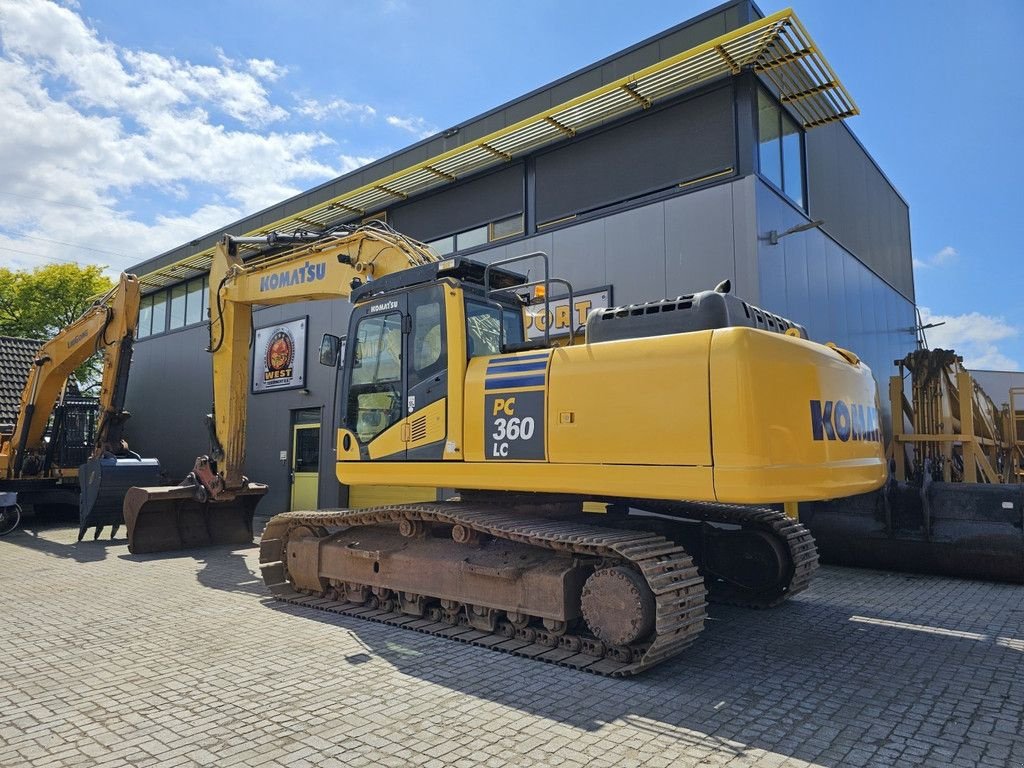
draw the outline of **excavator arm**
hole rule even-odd
[[[234,238],[227,236],[219,243],[210,272],[211,340],[213,367],[214,408],[212,416],[211,457],[218,462],[219,476],[207,489],[213,498],[243,486],[248,389],[251,366],[250,345],[253,305],[270,306],[314,300],[347,299],[353,289],[361,283],[436,260],[437,256],[426,246],[401,236],[382,226],[366,226],[331,237],[315,236],[316,242],[244,263],[237,252],[242,244],[270,246],[291,240],[302,240],[302,236],[269,236],[261,238]]]
[[[29,457],[42,455],[45,430],[58,398],[75,369],[97,352],[105,353],[100,396],[100,415],[93,456],[119,449],[124,418],[123,406],[132,346],[138,318],[140,299],[139,283],[135,275],[121,274],[118,284],[93,304],[85,313],[42,346],[37,354],[22,394],[18,419],[10,439],[0,450],[0,477],[14,479],[39,474],[45,468]]]
[[[213,411],[209,417],[211,455],[198,457],[192,472],[180,486],[161,488],[131,488],[125,498],[124,515],[129,529],[129,547],[133,553],[164,551],[183,547],[252,541],[252,515],[258,501],[267,491],[266,485],[249,482],[243,475],[251,353],[252,314],[254,306],[271,306],[315,300],[345,299],[362,283],[439,260],[428,246],[396,233],[385,225],[376,222],[327,234],[272,234],[262,237],[224,237],[217,246],[210,270],[210,349],[213,360]],[[254,246],[260,249],[255,256],[243,261],[241,249]]]

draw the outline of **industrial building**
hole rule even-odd
[[[883,389],[896,361],[914,348],[916,320],[908,205],[845,122],[858,108],[798,20],[786,12],[765,16],[750,0],[738,0],[721,6],[378,161],[133,267],[145,290],[127,403],[133,415],[127,433],[134,451],[160,457],[171,479],[177,482],[209,447],[205,419],[211,400],[206,274],[213,246],[224,232],[240,235],[271,231],[318,231],[334,224],[380,218],[404,234],[431,243],[439,254],[456,253],[487,261],[537,250],[549,253],[555,275],[572,281],[578,301],[565,317],[593,308],[680,296],[730,280],[735,294],[755,305],[804,325],[812,339],[851,348],[870,365]],[[249,406],[247,473],[272,488],[259,509],[264,516],[292,508],[366,505],[382,499],[423,498],[403,490],[397,471],[394,489],[351,489],[339,486],[334,473],[334,409],[338,371],[317,364],[317,348],[323,332],[344,333],[350,309],[344,300],[261,309],[256,314],[257,348],[285,327],[296,341],[291,377],[280,382],[255,371]]]

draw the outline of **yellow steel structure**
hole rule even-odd
[[[893,417],[893,455],[895,462],[895,480],[902,482],[912,479],[918,482],[924,473],[936,480],[971,483],[1010,483],[1024,480],[1018,471],[1024,446],[1020,432],[1022,419],[1018,411],[1020,394],[1010,390],[1010,403],[1005,412],[1001,412],[991,398],[974,380],[963,366],[961,357],[951,350],[921,348],[899,362],[899,373],[890,378],[889,392]],[[910,398],[903,392],[907,377],[910,381]]]
[[[104,353],[100,397],[100,415],[97,430],[98,442],[93,452],[95,456],[112,449],[119,451],[119,445],[105,445],[104,442],[120,443],[120,434],[115,428],[121,419],[121,404],[116,401],[115,392],[123,396],[123,378],[127,375],[132,341],[135,334],[140,302],[140,285],[136,276],[122,273],[118,284],[98,300],[80,317],[39,349],[22,394],[19,415],[12,435],[3,437],[0,446],[0,479],[16,479],[49,474],[71,478],[77,475],[77,468],[44,468],[42,458],[46,452],[44,436],[52,412],[73,371],[98,351]]]
[[[781,99],[800,119],[806,130],[858,114],[858,107],[792,9],[785,9],[663,60],[479,138],[267,224],[246,235],[325,229],[335,223],[369,215],[389,204],[456,181],[477,172],[509,162],[538,147],[566,139],[625,114],[644,109],[707,82],[749,68],[769,81]],[[214,252],[212,247],[141,277],[144,288],[163,287],[204,273],[209,269]]]

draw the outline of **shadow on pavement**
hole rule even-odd
[[[236,545],[228,545],[187,550],[137,555],[127,553],[119,555],[119,559],[130,562],[142,564],[160,561],[176,560],[191,561],[202,565],[197,573],[197,580],[202,586],[217,590],[262,595],[266,594],[262,580],[250,571],[246,559],[246,554],[258,546],[254,544],[249,547],[240,547]]]
[[[943,629],[944,613],[923,617],[919,605],[884,606],[884,619],[873,619],[861,604],[816,598],[813,590],[770,612],[712,606],[705,630],[696,643],[676,658],[633,678],[611,679],[428,636],[416,632],[273,601],[264,603],[272,610],[295,615],[296,619],[336,625],[356,637],[366,652],[334,657],[327,647],[318,662],[335,669],[368,662],[375,655],[409,676],[582,729],[595,730],[610,722],[622,722],[680,744],[689,741],[715,752],[742,755],[755,748],[829,766],[881,763],[888,754],[895,763],[919,727],[928,736],[916,747],[934,759],[952,759],[960,737],[986,706],[1024,700],[1024,612],[1015,615],[1016,640],[988,627]],[[824,577],[830,581],[861,577],[865,572],[832,567]],[[1017,707],[1014,732],[995,734],[1000,740],[1019,739],[1022,715]],[[911,581],[914,577],[866,572],[878,582]],[[1015,588],[986,585],[994,590]]]
[[[118,530],[116,538],[110,539],[111,530],[109,526],[104,528],[98,539],[94,540],[94,529],[87,530],[82,541],[73,541],[69,544],[59,539],[67,539],[69,534],[68,528],[72,528],[72,539],[77,537],[78,523],[77,508],[70,512],[64,511],[46,511],[23,517],[17,529],[1,538],[2,542],[37,550],[56,557],[72,559],[82,563],[102,561],[107,557],[107,551],[110,546],[123,545],[127,543],[126,532],[123,526]]]

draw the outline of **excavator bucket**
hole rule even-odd
[[[221,501],[199,501],[196,497],[197,486],[143,487],[130,488],[124,498],[123,512],[128,531],[129,551],[134,554],[162,552],[229,544],[250,545],[253,539],[253,518],[256,505],[267,491],[266,484],[248,483],[236,493],[234,499]]]
[[[78,538],[80,542],[88,528],[95,527],[95,538],[99,537],[104,526],[112,526],[111,539],[123,522],[123,503],[127,490],[134,486],[152,486],[161,482],[161,468],[159,460],[150,458],[134,458],[92,458],[79,467],[80,497],[80,528]]]

